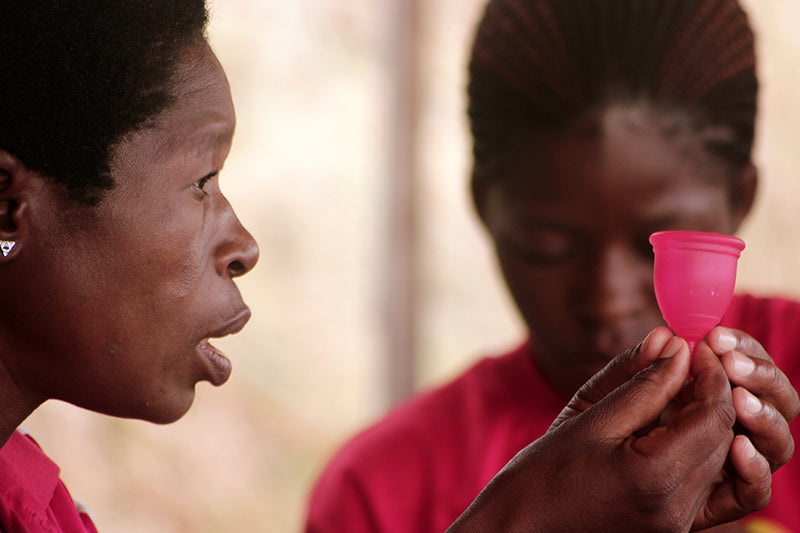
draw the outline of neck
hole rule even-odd
[[[32,400],[33,395],[25,393],[13,378],[13,374],[10,370],[0,351],[0,446],[4,445],[19,426],[44,400]]]
[[[553,364],[552,360],[541,355],[541,351],[533,343],[533,339],[531,339],[531,347],[529,354],[534,364],[545,379],[566,401],[570,400],[575,393],[583,384],[580,378],[570,372],[565,372],[561,366]]]

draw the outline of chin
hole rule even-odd
[[[116,418],[133,419],[141,420],[157,424],[169,424],[178,420],[186,414],[193,404],[195,397],[194,384],[180,387],[174,384],[169,391],[162,386],[151,387],[147,392],[133,388],[126,390],[122,387],[118,387],[115,391],[100,395],[53,395],[51,399],[63,401],[84,409]]]
[[[155,409],[153,409],[142,419],[156,424],[164,425],[173,423],[180,419],[188,412],[192,405],[194,398],[194,391],[192,391],[191,398],[164,404]]]
[[[160,425],[166,425],[171,424],[177,421],[181,418],[188,412],[188,408],[175,412],[159,413],[152,416],[142,417],[145,421]]]
[[[195,394],[193,388],[190,393],[178,394],[174,396],[164,395],[160,396],[157,401],[150,400],[132,405],[119,406],[119,408],[110,410],[92,409],[107,415],[120,418],[136,419],[161,425],[171,424],[184,416],[192,406]]]

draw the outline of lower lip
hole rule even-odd
[[[230,377],[232,370],[232,365],[230,360],[214,347],[206,340],[197,345],[197,352],[205,364],[208,381],[215,386],[219,386],[225,383]]]

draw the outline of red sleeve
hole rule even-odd
[[[431,531],[430,505],[425,503],[433,500],[436,472],[430,463],[431,453],[410,428],[394,431],[391,417],[388,424],[380,424],[357,436],[337,453],[315,485],[310,499],[305,533],[425,533]]]
[[[327,473],[325,477],[320,479],[315,488],[311,497],[305,529],[305,533],[329,533],[342,532],[363,533],[379,531],[369,499],[356,479],[351,476]]]

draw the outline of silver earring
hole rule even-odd
[[[16,244],[16,242],[14,241],[0,241],[0,251],[2,251],[3,257],[7,257]]]

